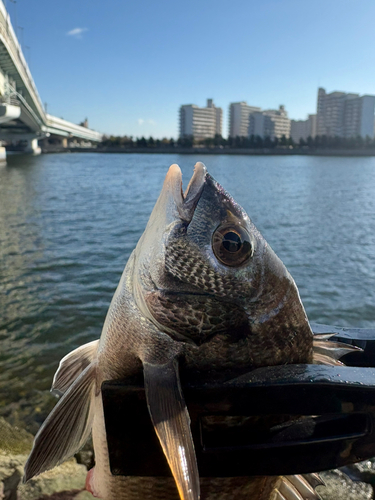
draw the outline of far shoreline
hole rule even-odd
[[[147,147],[143,148],[120,148],[122,147],[86,148],[75,147],[73,148],[43,148],[41,153],[94,153],[123,154],[171,154],[194,155],[239,155],[258,156],[262,155],[277,156],[288,156],[292,155],[303,156],[331,156],[366,157],[375,156],[375,149],[318,149],[310,150],[306,149],[274,148],[270,149],[224,148],[207,148],[203,147],[185,148],[180,147],[158,148]]]

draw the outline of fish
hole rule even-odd
[[[100,339],[80,347],[62,358],[51,388],[62,396],[35,436],[33,448],[25,466],[24,482],[58,465],[79,451],[92,433],[96,466],[87,473],[87,489],[103,500],[167,499],[182,500],[217,499],[289,500],[316,499],[315,487],[322,482],[317,474],[289,476],[243,478],[200,478],[181,380],[208,382],[224,382],[259,367],[298,363],[341,364],[338,358],[352,346],[339,346],[326,336],[314,337],[293,278],[242,208],[208,172],[203,163],[198,162],[186,190],[182,191],[182,172],[176,163],[169,168],[162,189],[143,234],[129,258],[107,313]],[[110,471],[101,390],[103,381],[122,379],[143,381],[150,417],[173,477],[137,477],[113,476]]]

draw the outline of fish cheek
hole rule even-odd
[[[207,295],[180,294],[157,291],[147,294],[145,299],[150,312],[158,323],[165,327],[176,340],[184,340],[183,337],[190,340],[199,346],[206,342],[216,334],[222,334],[226,333],[232,342],[237,342],[238,338],[249,334],[247,316],[244,310],[236,304],[216,299]]]
[[[249,280],[237,278],[229,269],[227,273],[216,270],[211,264],[208,256],[193,244],[186,238],[176,238],[169,241],[166,248],[165,259],[165,269],[168,274],[180,282],[180,288],[183,292],[183,283],[193,285],[197,293],[204,293],[234,302],[238,299],[242,299],[256,293]]]

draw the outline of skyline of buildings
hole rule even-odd
[[[280,139],[284,136],[288,138],[290,137],[290,123],[291,121],[288,116],[284,106],[280,105],[278,110],[269,109],[267,110],[250,113],[249,118],[248,136],[254,135],[255,136],[268,137],[274,140],[275,138]]]
[[[309,114],[307,120],[291,120],[291,130],[290,135],[294,142],[299,142],[301,139],[306,140],[309,136],[313,138],[317,135],[317,114]]]
[[[244,136],[248,135],[249,121],[249,117],[250,113],[261,110],[261,107],[249,106],[246,101],[231,103],[229,107],[229,128],[228,135],[229,137]]]
[[[308,115],[307,120],[296,120],[290,119],[284,106],[280,105],[278,110],[269,109],[263,110],[259,107],[247,104],[247,101],[233,102],[229,104],[228,137],[234,138],[238,136],[242,137],[257,136],[274,138],[291,137],[295,142],[319,135],[336,136],[348,138],[357,136],[374,138],[375,126],[374,118],[375,108],[375,96],[341,92],[335,91],[328,94],[324,88],[318,88],[317,113]],[[180,126],[179,137],[193,136],[198,140],[215,137],[216,134],[222,135],[222,108],[214,106],[212,99],[207,99],[207,105],[204,109],[192,104],[180,106]]]
[[[346,137],[360,136],[364,138],[367,136],[374,137],[374,122],[375,96],[367,95],[359,96],[359,94],[339,92],[335,91],[327,94],[324,88],[318,88],[317,116],[317,135],[324,135]]]
[[[189,136],[194,136],[195,139],[200,140],[207,138],[213,137],[217,134],[222,135],[222,108],[216,107],[213,102],[213,99],[207,99],[207,103],[206,107],[202,108],[194,104],[182,105],[179,112],[180,130],[179,135],[180,137]]]

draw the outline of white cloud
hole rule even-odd
[[[140,117],[137,121],[139,125],[147,124],[151,125],[155,125],[157,123],[152,119],[146,119],[146,120],[141,118]]]
[[[71,36],[77,38],[82,38],[82,34],[89,29],[85,28],[75,28],[66,33],[66,35]]]

